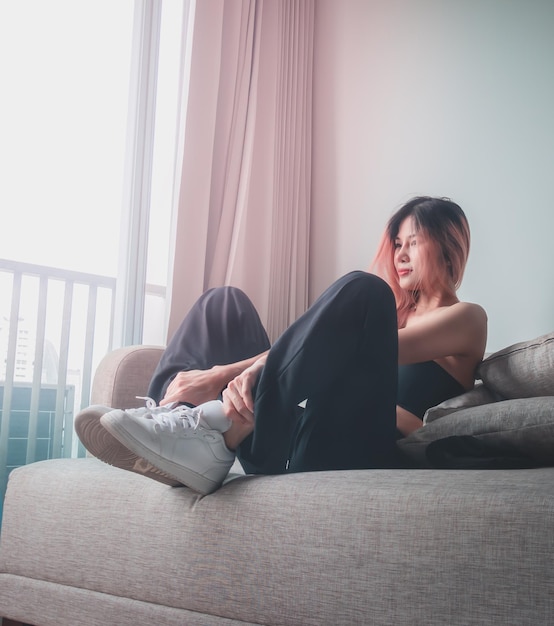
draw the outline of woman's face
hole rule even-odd
[[[417,232],[414,222],[412,217],[408,217],[401,224],[397,235],[394,242],[394,264],[398,277],[401,288],[408,290],[416,290],[421,283],[422,261],[426,252],[426,239],[424,235],[421,231]]]

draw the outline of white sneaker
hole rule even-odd
[[[97,405],[88,407],[77,414],[74,421],[74,428],[85,449],[95,457],[110,465],[146,476],[167,485],[174,486],[180,485],[180,482],[157,469],[145,460],[139,457],[125,447],[103,427],[100,420],[103,415],[114,410],[113,408]]]
[[[182,405],[173,408],[163,407],[156,407],[152,401],[147,402],[147,408],[111,411],[101,417],[101,423],[121,444],[165,473],[175,478],[181,483],[203,494],[211,493],[220,487],[235,459],[235,454],[226,447],[221,430],[216,429],[208,426],[208,415],[211,423],[218,421],[225,431],[228,427],[228,420],[223,414],[221,402],[208,403],[192,409]],[[206,418],[202,418],[205,406]]]
[[[175,410],[177,416],[182,412],[192,411],[200,408],[199,419],[199,425],[209,429],[215,429],[222,433],[228,430],[232,423],[230,419],[225,416],[222,409],[222,402],[218,400],[214,400],[203,403],[200,407],[190,408],[177,402],[170,403],[163,406],[158,406],[153,399],[149,397],[137,396],[137,399],[145,400],[145,407],[133,409],[126,409],[126,412],[138,416],[149,417],[160,414],[165,415]]]

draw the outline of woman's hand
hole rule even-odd
[[[217,366],[207,370],[194,370],[179,372],[172,381],[168,387],[165,395],[159,404],[164,405],[173,402],[186,402],[194,405],[198,405],[204,402],[216,399],[225,385],[221,377],[220,368]]]
[[[228,386],[223,392],[223,399],[224,411],[228,418],[235,422],[244,425],[254,425],[254,399],[252,394],[252,390],[265,364],[267,358],[267,354],[265,354],[248,367],[239,375],[229,382]]]

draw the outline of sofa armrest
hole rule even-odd
[[[161,346],[134,345],[117,349],[109,353],[102,359],[97,368],[94,376],[91,394],[91,404],[98,404],[114,408],[130,408],[143,406],[144,401],[136,399],[137,395],[142,396],[146,395],[151,378],[164,350]]]

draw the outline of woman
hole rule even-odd
[[[189,313],[168,346],[152,379],[146,408],[123,411],[95,407],[76,417],[76,429],[85,447],[104,461],[172,484],[181,483],[205,494],[219,488],[236,456],[247,473],[266,474],[306,471],[394,467],[400,465],[395,440],[422,426],[426,409],[474,387],[474,372],[485,351],[487,316],[479,305],[460,302],[456,295],[466,265],[470,240],[468,223],[460,206],[445,198],[417,197],[405,204],[389,221],[372,268],[378,275],[354,271],[335,282],[271,347],[253,305],[241,291],[230,287],[207,291]]]

